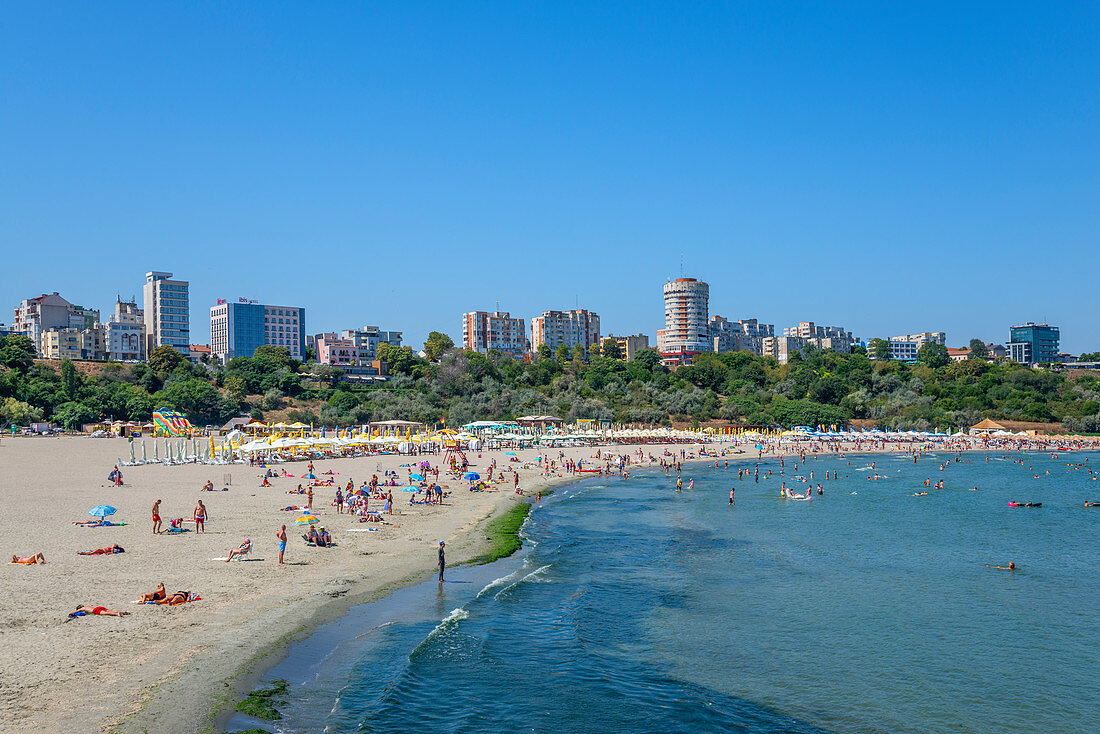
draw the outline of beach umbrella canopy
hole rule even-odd
[[[514,456],[518,455],[514,452],[504,452],[504,455]]]
[[[414,473],[410,474],[410,479],[418,481],[423,481],[424,477],[421,474],[417,473]]]
[[[415,486],[406,486],[408,487],[403,487],[401,491],[406,492],[416,492],[420,491],[420,488]]]
[[[300,526],[313,525],[319,522],[318,518],[313,515],[308,514],[297,518],[294,522],[295,525]]]
[[[92,516],[101,517],[109,516],[114,514],[118,511],[114,507],[107,505],[99,505],[89,510],[88,514]]]
[[[480,475],[475,472],[468,472],[464,474],[463,478],[467,480],[475,480],[480,479]]]

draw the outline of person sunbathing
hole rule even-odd
[[[90,614],[95,615],[120,617],[129,615],[131,612],[112,610],[102,606],[82,605],[77,607],[75,611],[69,614],[70,618]]]
[[[166,598],[166,590],[163,583],[158,583],[155,591],[150,593],[140,594],[138,601],[141,603],[146,603],[160,600]]]
[[[270,487],[272,486],[267,477],[265,476],[262,481],[260,486],[263,487]]]
[[[123,553],[125,552],[124,548],[116,543],[111,546],[87,551],[78,552],[79,555],[102,555]]]
[[[239,547],[230,551],[226,560],[227,563],[235,557],[242,557],[251,550],[251,543],[250,539],[246,538],[243,543],[241,543]]]
[[[163,599],[159,600],[154,603],[158,604],[179,605],[187,602],[191,600],[191,593],[188,591],[178,591]]]
[[[113,524],[101,517],[94,520],[84,521],[75,521],[71,524],[78,526],[90,527],[101,526],[109,526]]]
[[[46,563],[44,556],[40,551],[30,556],[21,557],[13,554],[11,563],[18,564],[32,565],[41,563],[42,564]]]
[[[214,491],[214,486],[212,480],[207,480],[200,491]]]
[[[330,534],[322,526],[318,534],[320,541],[319,545],[326,546],[332,545],[332,539]]]

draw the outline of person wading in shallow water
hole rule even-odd
[[[444,581],[445,559],[445,551],[444,553],[445,541],[439,541],[438,556],[438,581],[441,585]]]

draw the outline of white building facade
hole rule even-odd
[[[531,319],[531,350],[537,350],[540,345],[545,344],[553,351],[562,346],[571,349],[578,344],[587,351],[593,345],[599,343],[600,325],[598,314],[582,309],[566,311],[544,311],[542,315]]]
[[[679,278],[663,284],[665,312],[665,328],[657,333],[658,348],[664,363],[669,365],[690,364],[695,355],[712,350],[709,328],[709,285],[694,278]]]
[[[143,286],[144,319],[146,346],[146,355],[151,354],[156,347],[164,345],[170,346],[185,357],[190,355],[189,304],[189,285],[187,281],[173,280],[173,273],[152,271],[146,274],[146,280]]]

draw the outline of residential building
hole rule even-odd
[[[251,357],[260,346],[286,347],[293,359],[304,360],[306,346],[305,335],[305,309],[300,307],[262,304],[254,300],[239,298],[237,302],[220,299],[210,309],[211,341],[212,354],[223,363],[235,357]]]
[[[8,336],[13,335],[19,333],[15,331],[14,327],[11,327],[4,324],[0,324],[0,336]]]
[[[374,361],[377,356],[377,350],[380,344],[385,343],[398,347],[402,346],[402,331],[383,330],[376,326],[364,325],[361,329],[344,331],[340,333],[341,338],[349,340],[359,349],[361,361]]]
[[[709,329],[709,285],[694,278],[678,278],[664,284],[663,289],[665,308],[665,328],[657,333],[658,348],[662,357],[662,362],[669,365],[690,364],[695,355],[712,350]]]
[[[623,359],[627,361],[633,361],[636,352],[640,350],[649,348],[649,337],[643,334],[639,334],[627,336],[614,336],[609,334],[607,338],[612,339],[616,341]]]
[[[1010,327],[1010,343],[1006,345],[1009,351],[1009,357],[1015,361],[1023,363],[1054,363],[1058,362],[1060,331],[1058,327],[1029,322],[1025,324]],[[1025,356],[1025,352],[1030,357],[1026,360],[1015,358],[1019,356]],[[1018,345],[1028,344],[1026,348]]]
[[[102,324],[97,324],[90,328],[85,329],[74,327],[55,327],[43,331],[40,337],[39,352],[45,359],[94,360],[102,360],[106,358],[106,330]]]
[[[190,351],[189,308],[189,285],[187,281],[173,280],[173,274],[167,272],[151,271],[146,274],[146,280],[143,287],[144,317],[146,354],[150,356],[156,347],[165,345],[170,346],[184,356],[188,356]]]
[[[531,319],[531,350],[537,350],[540,345],[545,344],[553,351],[561,345],[571,349],[579,344],[587,351],[589,347],[600,342],[600,323],[598,314],[582,309],[575,309],[567,311],[544,311],[542,315]]]
[[[519,359],[525,359],[531,350],[526,335],[526,324],[523,318],[512,318],[508,312],[492,312],[476,311],[463,314],[463,348],[485,354],[492,349]]]
[[[118,361],[143,361],[146,357],[144,331],[144,311],[137,307],[136,301],[122,302],[120,296],[116,296],[115,309],[106,326],[106,350],[109,358]]]
[[[776,359],[781,364],[785,364],[795,352],[800,352],[806,345],[812,345],[820,349],[831,349],[839,353],[850,354],[853,347],[863,343],[841,326],[819,326],[812,322],[800,322],[797,326],[784,328],[782,336],[764,337],[763,342],[763,353]]]
[[[1007,350],[1004,345],[992,343],[986,343],[987,351],[991,359],[1003,358],[1007,357]]]
[[[87,309],[69,302],[54,291],[53,293],[22,301],[14,313],[13,331],[27,336],[41,349],[43,331],[56,328],[89,329],[94,328],[100,319],[100,311],[93,309]]]
[[[961,362],[966,360],[969,358],[971,349],[967,348],[953,348],[947,347],[948,358],[953,362]]]
[[[709,334],[713,351],[720,353],[743,351],[748,351],[758,355],[763,354],[763,342],[765,338],[774,336],[774,325],[760,323],[755,319],[743,319],[735,321],[730,321],[716,314],[709,319]]]
[[[893,336],[889,338],[889,342],[892,360],[907,362],[916,362],[919,349],[927,343],[933,343],[946,346],[946,336],[944,332],[924,332],[919,334]],[[875,355],[871,355],[872,360]]]

